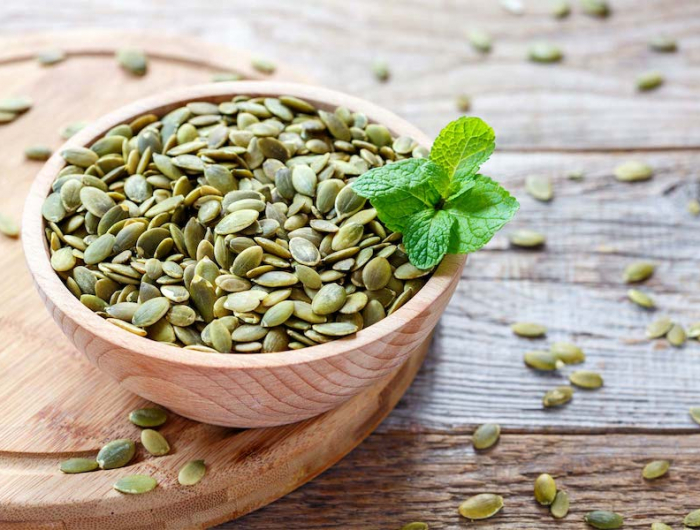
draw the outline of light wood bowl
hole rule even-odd
[[[269,427],[300,421],[333,409],[396,369],[414,352],[428,347],[431,334],[457,285],[467,257],[448,255],[424,287],[404,306],[390,316],[349,338],[299,350],[268,354],[210,354],[182,349],[139,337],[117,328],[86,308],[70,293],[50,266],[41,210],[42,204],[64,162],[59,153],[67,146],[89,146],[112,127],[148,112],[162,114],[189,101],[202,100],[221,102],[237,94],[272,96],[288,94],[308,100],[320,108],[329,110],[342,105],[354,111],[364,112],[372,121],[384,124],[396,135],[409,135],[428,148],[431,142],[422,132],[390,112],[368,102],[337,92],[310,86],[272,82],[237,82],[193,86],[144,99],[108,114],[74,136],[43,167],[32,186],[24,209],[22,238],[27,262],[42,300],[63,332],[93,364],[133,392],[193,420],[230,427]]]

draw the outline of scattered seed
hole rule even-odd
[[[25,157],[30,160],[43,161],[48,160],[52,153],[52,149],[46,146],[40,145],[33,145],[35,146],[30,146],[25,149]]]
[[[211,78],[211,82],[225,82],[238,81],[243,79],[243,75],[233,72],[218,72],[213,74]]]
[[[653,299],[647,294],[639,290],[635,289],[630,289],[627,293],[629,299],[634,303],[642,307],[650,309],[655,307],[655,303]]]
[[[654,522],[651,526],[651,530],[673,530],[671,527],[663,523],[658,522]]]
[[[666,337],[669,342],[672,346],[679,347],[684,345],[686,341],[687,337],[686,333],[682,326],[674,323],[670,330],[667,332]]]
[[[646,329],[646,336],[650,339],[656,339],[664,336],[670,331],[674,324],[668,317],[662,317],[654,321],[649,324]]]
[[[257,71],[264,74],[269,75],[273,74],[276,69],[276,64],[269,60],[261,57],[257,57],[252,59],[251,66]]]
[[[475,449],[480,450],[489,449],[497,443],[500,437],[501,429],[500,425],[491,423],[487,423],[479,426],[472,435],[472,442]]]
[[[553,197],[553,188],[551,179],[550,178],[537,175],[531,175],[526,178],[525,185],[526,192],[534,198],[540,201],[545,202],[551,201]]]
[[[567,179],[574,181],[580,181],[584,179],[585,175],[584,171],[579,169],[574,169],[576,170],[572,170],[568,171],[566,175]]]
[[[50,66],[56,64],[65,60],[66,56],[65,52],[59,49],[48,49],[38,53],[36,57],[37,61],[43,66]]]
[[[197,484],[204,476],[206,472],[206,466],[204,460],[193,460],[186,463],[180,470],[178,476],[178,482],[184,486],[191,486]]]
[[[545,326],[539,324],[528,322],[519,322],[511,325],[511,328],[514,333],[519,336],[529,338],[537,338],[542,337],[546,334],[547,330]]]
[[[645,281],[652,276],[655,270],[655,264],[648,262],[635,262],[628,265],[625,269],[623,275],[623,280],[627,283],[636,283]]]
[[[15,97],[8,97],[0,99],[0,112],[19,114],[25,112],[31,108],[33,104],[33,100],[27,96],[19,96]]]
[[[374,76],[377,80],[381,82],[387,82],[390,76],[390,71],[387,62],[380,60],[375,60],[372,64],[372,71]]]
[[[401,530],[429,530],[429,526],[427,523],[421,522],[412,522],[406,524],[402,526]]]
[[[561,519],[566,517],[568,513],[569,509],[570,501],[569,497],[566,491],[560,490],[557,492],[554,500],[550,506],[550,512],[553,517],[557,519]]]
[[[13,219],[6,215],[0,213],[0,233],[8,237],[12,238],[16,238],[20,235],[20,230],[19,226]]]
[[[455,102],[458,111],[463,113],[467,113],[471,108],[471,98],[465,94],[461,94],[456,97]]]
[[[550,350],[558,360],[562,361],[565,365],[579,364],[585,362],[585,354],[581,348],[573,344],[565,342],[556,342],[551,345]]]
[[[696,216],[700,215],[700,202],[696,199],[692,199],[688,201],[687,206],[687,210],[691,215]]]
[[[608,17],[611,11],[608,2],[605,0],[580,0],[580,4],[584,12],[588,15],[600,18]]]
[[[684,525],[691,528],[700,528],[700,508],[688,514],[684,519]]]
[[[551,505],[556,497],[557,490],[555,481],[551,475],[545,473],[538,476],[535,482],[534,491],[535,498],[538,503],[542,505]]]
[[[154,478],[144,475],[132,475],[130,476],[122,477],[114,484],[113,488],[121,493],[130,494],[141,494],[149,492],[156,488],[158,484]]]
[[[151,454],[155,456],[162,456],[168,454],[170,451],[170,447],[166,439],[157,431],[150,429],[145,429],[141,431],[141,442],[145,449]]]
[[[664,79],[661,73],[657,71],[649,71],[643,73],[639,75],[636,81],[636,86],[639,91],[649,91],[655,89],[659,87],[664,83]]]
[[[676,40],[667,36],[659,35],[661,36],[656,36],[649,40],[649,48],[653,51],[664,53],[671,53],[677,51],[677,44]]]
[[[546,408],[562,406],[570,401],[573,396],[573,388],[566,386],[560,386],[546,392],[543,398],[543,404]]]
[[[600,530],[614,530],[622,527],[624,520],[620,515],[609,511],[602,511],[598,510],[587,513],[584,517],[584,520],[588,525]]]
[[[555,63],[561,61],[563,58],[563,52],[559,47],[553,44],[545,42],[538,42],[531,45],[528,52],[528,56],[531,61],[541,63]]]
[[[61,463],[59,468],[61,472],[68,474],[75,474],[89,472],[93,471],[99,468],[99,465],[96,460],[87,458],[71,458]]]
[[[668,471],[670,466],[670,462],[666,460],[657,460],[646,464],[642,472],[642,477],[648,480],[653,480],[661,477],[665,475]]]
[[[146,55],[143,51],[135,49],[128,49],[121,49],[116,52],[116,57],[117,61],[122,68],[133,75],[142,76],[146,74],[148,63]]]
[[[691,417],[696,423],[700,425],[700,407],[691,407],[689,410]]]
[[[542,371],[552,371],[558,369],[562,363],[552,351],[535,350],[537,351],[530,351],[525,353],[524,357],[524,361],[526,365],[534,369]]]
[[[482,493],[471,497],[460,504],[458,510],[461,516],[471,520],[481,520],[490,518],[497,514],[503,507],[503,498],[498,495],[487,493]]]
[[[597,389],[603,386],[603,379],[601,375],[595,372],[583,370],[579,370],[571,373],[569,379],[572,384],[581,388],[588,389]]]
[[[474,29],[469,32],[468,37],[469,41],[471,45],[474,50],[480,53],[488,53],[491,51],[493,42],[490,34],[484,30],[478,29]]]
[[[546,241],[545,235],[535,231],[527,229],[519,229],[509,234],[509,238],[511,245],[524,248],[534,248],[543,246]]]
[[[101,448],[96,458],[97,463],[101,469],[112,469],[124,467],[131,461],[135,454],[135,445],[133,441],[126,439],[119,439],[108,443]]]
[[[648,164],[638,161],[631,160],[633,161],[628,161],[617,166],[614,171],[615,178],[620,181],[625,182],[634,182],[645,181],[651,179],[653,175],[653,169]]]
[[[551,12],[553,17],[560,19],[565,18],[569,16],[571,12],[571,8],[570,4],[568,0],[555,0],[552,5]]]

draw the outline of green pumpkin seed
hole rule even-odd
[[[590,389],[596,389],[603,386],[603,379],[601,375],[595,372],[583,370],[575,371],[570,374],[569,379],[572,384],[581,388]]]
[[[647,326],[646,331],[646,336],[650,339],[654,339],[662,337],[666,335],[672,328],[674,324],[670,319],[666,317],[662,317],[652,322]]]
[[[13,238],[18,237],[20,232],[19,225],[10,217],[0,213],[0,233],[8,237]]]
[[[656,266],[652,263],[646,262],[635,262],[628,265],[625,269],[623,275],[623,280],[627,283],[635,283],[644,281],[653,275]]]
[[[602,18],[607,17],[610,13],[610,8],[607,0],[580,0],[581,7],[586,14],[592,16]]]
[[[87,458],[72,458],[60,463],[60,471],[67,474],[75,474],[89,472],[99,469],[99,465],[96,460]]]
[[[544,235],[536,231],[525,229],[521,229],[510,233],[509,238],[511,245],[524,248],[532,248],[541,246],[545,244],[546,239]]]
[[[557,490],[555,481],[551,475],[547,474],[541,474],[536,479],[534,487],[534,495],[536,500],[539,504],[549,506],[554,502],[556,496]]]
[[[534,369],[544,371],[550,371],[558,369],[563,363],[559,360],[555,354],[550,351],[538,350],[534,351],[525,352],[524,361],[526,365]]]
[[[492,40],[491,35],[487,32],[481,29],[472,29],[468,34],[468,38],[469,42],[474,50],[481,53],[489,53],[492,48]]]
[[[642,91],[647,91],[655,89],[661,86],[664,82],[664,78],[660,72],[656,71],[648,71],[641,74],[637,77],[636,84],[637,90]]]
[[[254,57],[251,62],[251,65],[254,69],[263,74],[270,75],[274,73],[276,69],[275,63],[267,59],[259,57]]]
[[[129,414],[129,421],[135,425],[146,428],[151,428],[163,425],[167,420],[167,413],[163,409],[155,408],[144,408],[140,409],[136,409]]]
[[[511,330],[517,335],[522,337],[531,338],[538,338],[543,336],[546,334],[547,330],[545,326],[539,324],[528,322],[518,322],[511,325]]]
[[[321,256],[318,248],[305,238],[299,237],[290,238],[289,245],[289,249],[293,258],[301,264],[309,267],[313,267],[319,264],[321,260]]]
[[[612,530],[621,528],[624,522],[623,517],[614,512],[597,510],[587,513],[584,517],[584,521],[591,527],[601,530]]]
[[[313,324],[313,330],[323,335],[335,337],[342,337],[358,332],[358,326],[350,322],[332,322],[334,323]]]
[[[107,259],[113,254],[115,245],[117,241],[117,239],[114,235],[107,233],[94,240],[87,248],[84,253],[84,260],[87,265],[93,265],[101,262]]]
[[[682,326],[674,323],[670,330],[667,332],[666,337],[669,343],[675,347],[679,347],[685,344],[687,337],[686,333]]]
[[[691,417],[696,423],[700,425],[700,407],[691,407],[689,410]]]
[[[41,51],[37,54],[36,58],[39,63],[43,66],[51,66],[65,60],[66,56],[65,52],[59,49],[49,49]]]
[[[490,518],[497,514],[503,507],[503,498],[498,495],[486,493],[482,493],[471,497],[460,504],[458,510],[461,516],[471,520],[481,520]]]
[[[531,61],[541,63],[553,63],[561,61],[563,57],[563,52],[559,47],[553,44],[545,42],[539,42],[531,45],[528,52],[528,56]],[[548,198],[543,200],[549,200]]]
[[[472,435],[472,442],[475,449],[480,450],[489,449],[497,443],[500,437],[501,429],[500,425],[496,424],[488,423],[479,426]]]
[[[549,178],[537,175],[531,175],[526,178],[525,185],[526,192],[536,199],[543,202],[551,201],[553,197],[553,188],[551,180]]]
[[[660,35],[654,37],[650,39],[648,43],[650,49],[657,52],[666,53],[671,53],[677,51],[678,46],[676,40],[670,37],[664,35]]]
[[[135,49],[121,49],[116,52],[116,59],[120,66],[125,70],[134,75],[141,76],[145,75],[147,71],[148,63],[147,57],[143,51]]]
[[[31,108],[33,104],[33,102],[31,98],[27,96],[18,96],[16,97],[8,97],[0,99],[0,112],[11,113],[16,113],[14,114],[25,112]]]
[[[152,326],[166,315],[170,308],[170,301],[164,297],[156,297],[158,298],[153,298],[141,304],[134,314],[132,321],[132,324],[139,327],[145,327]]]
[[[627,182],[636,182],[645,181],[651,179],[653,175],[653,169],[647,164],[640,161],[632,160],[623,163],[617,166],[614,171],[614,176],[618,181]]]
[[[132,475],[130,476],[122,477],[113,485],[114,489],[122,493],[129,494],[141,494],[149,492],[156,488],[158,483],[155,479],[149,476],[141,475]]]
[[[28,160],[44,161],[49,159],[52,153],[52,149],[49,147],[41,145],[33,145],[26,148],[24,152],[25,156]]]
[[[648,308],[654,308],[655,306],[654,300],[647,294],[639,290],[635,289],[630,289],[627,293],[629,299],[634,303],[641,307]]]
[[[191,486],[197,484],[204,476],[206,472],[206,466],[204,460],[192,460],[185,464],[180,470],[178,474],[178,482],[184,486]]]
[[[553,17],[560,19],[565,18],[569,16],[571,12],[571,8],[570,4],[568,0],[556,0],[553,4],[551,9],[551,13]]]
[[[688,514],[684,519],[684,525],[691,528],[700,528],[700,508]]]
[[[74,148],[69,148],[61,152],[61,155],[67,163],[83,168],[87,168],[97,163],[99,156],[93,151],[83,147],[72,147]]]
[[[421,522],[412,522],[406,524],[401,527],[401,530],[429,530],[429,526],[427,523]]]
[[[547,408],[561,406],[569,402],[573,396],[573,388],[566,386],[560,386],[546,392],[543,398],[543,405]]]
[[[335,312],[341,309],[345,303],[347,296],[347,294],[344,288],[338,284],[334,283],[330,283],[323,286],[316,294],[312,301],[311,307],[314,313],[318,315],[327,315]]]
[[[64,126],[59,132],[60,136],[64,139],[68,139],[75,135],[78,132],[84,128],[89,124],[84,121],[77,121]]]
[[[585,359],[585,354],[581,348],[573,344],[565,342],[556,342],[551,345],[550,350],[555,356],[559,360],[567,365],[584,363]]]
[[[661,477],[665,475],[668,471],[670,467],[670,462],[667,460],[658,460],[647,463],[643,469],[642,474],[643,478],[649,480],[653,480]]]
[[[133,441],[126,439],[120,439],[110,442],[101,448],[97,455],[96,460],[100,468],[105,470],[118,468],[126,466],[132,459],[135,454],[135,445]]]
[[[287,321],[292,315],[294,311],[294,302],[289,300],[285,300],[267,310],[263,316],[261,323],[262,327],[275,327],[280,325]]]
[[[565,518],[568,514],[570,503],[568,493],[562,490],[558,490],[554,499],[554,500],[550,506],[550,512],[553,517],[557,519]]]
[[[144,447],[151,455],[158,456],[162,456],[170,452],[170,447],[166,439],[157,431],[150,429],[145,429],[141,431],[141,442]]]
[[[390,76],[389,66],[385,61],[381,60],[375,60],[372,64],[372,72],[374,76],[377,80],[381,82],[387,82]]]
[[[663,523],[658,522],[654,522],[651,526],[651,530],[673,530],[671,527]]]
[[[64,247],[53,253],[50,261],[53,269],[58,272],[63,272],[71,270],[76,264],[76,260],[71,247]]]
[[[392,270],[388,260],[382,257],[377,257],[368,262],[362,273],[362,279],[365,286],[368,290],[373,291],[384,288],[388,284],[392,277]]]

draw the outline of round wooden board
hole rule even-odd
[[[395,406],[420,366],[429,343],[419,344],[401,370],[335,410],[315,419],[283,427],[242,431],[200,424],[173,415],[161,431],[174,447],[171,454],[156,459],[139,450],[135,462],[127,468],[70,476],[58,472],[58,461],[74,456],[94,456],[103,443],[120,437],[138,440],[139,429],[127,422],[128,412],[147,403],[124,390],[88,363],[67,341],[41,303],[25,267],[20,242],[0,236],[0,404],[0,528],[25,529],[166,529],[203,528],[241,516],[283,496],[329,467],[358,445]],[[59,128],[76,120],[90,120],[125,103],[165,89],[208,81],[215,71],[237,71],[250,78],[263,78],[250,69],[250,55],[182,38],[157,38],[109,32],[83,33],[28,36],[0,42],[0,96],[29,95],[36,101],[33,108],[14,122],[0,127],[0,211],[19,220],[24,198],[40,163],[24,161],[23,150],[31,143],[60,147]],[[149,73],[144,77],[133,77],[121,70],[114,61],[114,49],[124,46],[142,47],[150,56]],[[111,485],[122,475],[145,473],[158,478],[159,488],[145,496],[125,496],[113,490]],[[209,473],[199,485],[185,489],[177,484],[177,471],[188,459],[206,459]],[[42,67],[32,59],[36,52],[54,46],[68,51],[69,59],[52,67]],[[269,78],[303,81],[296,73],[281,67]]]

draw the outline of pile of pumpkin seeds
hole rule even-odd
[[[69,459],[60,463],[59,467],[60,471],[66,474],[77,474],[95,471],[99,469],[106,470],[122,468],[132,462],[136,454],[136,443],[129,439],[118,439],[109,442],[102,447],[95,458],[78,457]],[[156,456],[164,456],[170,452],[170,445],[162,434],[155,429],[165,424],[167,420],[167,413],[163,409],[155,408],[145,408],[132,411],[129,416],[129,422],[141,428],[141,443],[149,455]],[[129,475],[120,478],[113,486],[115,490],[127,494],[142,494],[151,491],[157,487],[158,483],[155,478],[144,475]],[[197,484],[204,476],[206,472],[206,466],[203,460],[191,460],[181,467],[178,474],[178,482],[184,486],[191,486]]]
[[[84,305],[120,329],[161,342],[207,352],[276,352],[316,345],[350,335],[396,311],[422,287],[431,271],[418,269],[409,263],[398,233],[391,233],[376,217],[376,209],[351,189],[351,181],[366,171],[402,158],[427,156],[427,150],[408,137],[393,137],[386,127],[369,122],[365,115],[341,107],[332,112],[319,110],[306,101],[290,96],[271,98],[239,96],[219,103],[195,101],[161,116],[147,114],[113,128],[89,148],[72,147],[61,153],[67,165],[60,171],[43,206],[52,267],[70,290]]]

